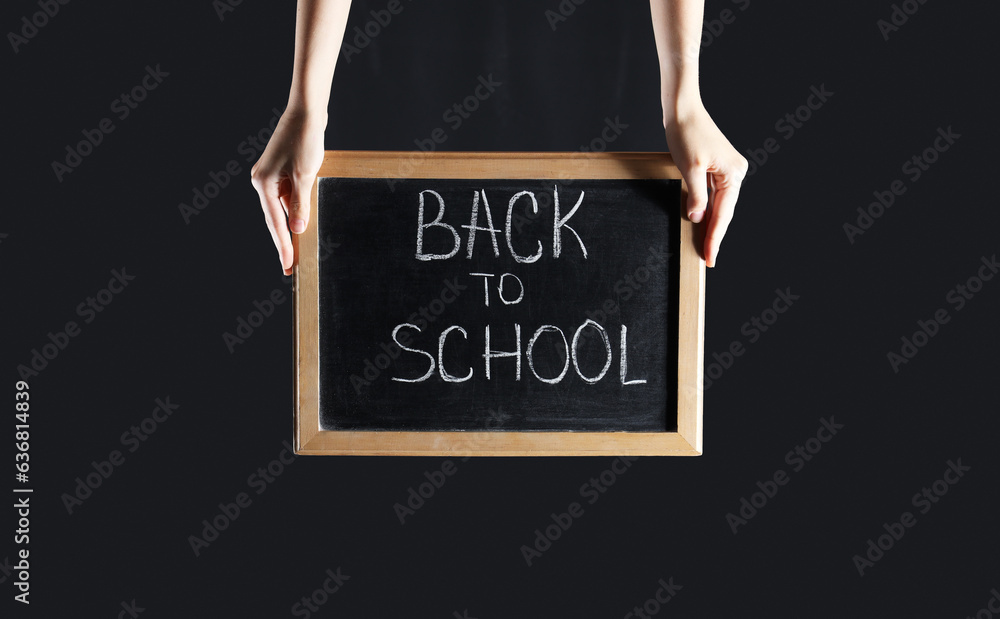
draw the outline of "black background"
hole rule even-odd
[[[736,17],[701,50],[702,95],[714,119],[742,153],[774,138],[781,147],[748,177],[717,268],[708,275],[706,352],[709,360],[738,340],[747,348],[705,393],[705,456],[687,459],[641,458],[590,505],[579,487],[611,468],[614,458],[469,459],[402,525],[393,508],[444,462],[442,458],[299,457],[258,496],[247,478],[279,456],[291,432],[291,302],[239,145],[285,105],[291,70],[294,12],[291,3],[244,2],[220,19],[211,3],[69,3],[17,51],[4,51],[7,200],[0,221],[8,433],[1,460],[12,464],[15,369],[71,319],[83,330],[31,383],[31,609],[15,605],[18,615],[114,617],[133,599],[145,617],[284,616],[338,567],[351,578],[314,616],[622,617],[655,594],[661,577],[684,587],[656,616],[973,617],[1000,584],[997,530],[996,277],[958,312],[945,296],[997,252],[993,64],[997,56],[996,4],[925,3],[886,41],[876,23],[893,12],[892,4],[709,1],[706,21],[730,9]],[[409,2],[373,42],[336,70],[326,143],[328,149],[411,149],[443,123],[442,112],[472,93],[480,75],[503,83],[440,147],[451,150],[575,150],[592,143],[609,121],[627,124],[608,150],[663,151],[657,68],[648,8],[645,4],[585,2],[552,31],[543,11],[559,9],[554,1],[536,3]],[[167,397],[180,408],[70,515],[60,498],[121,444],[119,437]],[[958,458],[971,469],[862,577],[851,561],[900,514]],[[50,164],[107,116],[117,127],[60,183]],[[187,540],[241,491],[253,501],[197,558]],[[907,190],[864,234],[849,242],[843,227],[897,178]],[[726,518],[780,467],[791,479],[734,535]],[[896,374],[886,357],[941,307],[951,318]],[[276,289],[287,301],[232,353],[222,337]],[[585,511],[530,567],[520,551],[575,500]],[[168,76],[125,120],[110,111],[111,102],[159,63]],[[242,172],[186,224],[177,208],[234,159]],[[136,279],[87,325],[74,310],[123,267]],[[831,415],[845,427],[796,473],[784,459]],[[915,182],[900,167],[950,126],[961,137]],[[752,344],[741,328],[787,288],[800,299]],[[822,86],[834,94],[788,140],[775,124]],[[20,0],[3,5],[3,32],[16,31],[38,4]],[[347,30],[350,37],[384,3],[355,2]],[[9,510],[1,557],[13,557],[14,509]],[[4,562],[3,595],[15,594]]]

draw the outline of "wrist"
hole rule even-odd
[[[325,129],[327,124],[328,118],[327,108],[326,104],[320,104],[317,102],[310,102],[303,98],[291,95],[282,115],[301,124],[311,127],[315,127],[321,129]]]
[[[663,123],[665,128],[698,113],[703,107],[700,91],[698,73],[698,57],[679,53],[675,53],[668,62],[661,64],[660,70],[661,78],[661,101],[663,112]]]
[[[330,92],[330,83],[311,78],[311,76],[293,76],[286,109],[286,114],[292,115],[311,124],[319,123],[324,127],[326,126]]]
[[[682,92],[665,90],[662,95],[663,119],[663,127],[668,130],[693,119],[706,111],[699,92],[696,88]]]

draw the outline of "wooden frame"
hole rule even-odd
[[[319,351],[318,200],[318,179],[312,190],[312,221],[303,235],[293,235],[296,256],[294,294],[294,441],[297,454],[314,455],[510,456],[702,455],[703,358],[705,263],[701,253],[701,228],[682,217],[680,221],[678,332],[678,432],[476,431],[321,431],[319,424]],[[682,183],[681,204],[686,203],[687,187],[668,153],[503,153],[327,151],[318,177],[360,178],[551,179],[680,179]]]

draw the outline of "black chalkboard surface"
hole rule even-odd
[[[676,430],[676,412],[667,406],[676,400],[676,326],[668,318],[677,313],[677,262],[669,251],[676,244],[680,181],[665,179],[633,181],[620,179],[579,181],[407,179],[390,186],[385,180],[324,178],[319,183],[318,234],[335,249],[320,265],[320,372],[325,378],[320,394],[320,420],[322,429],[462,430],[515,428],[519,430],[646,431]],[[554,225],[557,198],[561,219],[579,203],[563,227]],[[561,245],[558,258],[553,252],[556,228]],[[505,220],[511,214],[509,241]],[[489,329],[489,357],[485,341]]]
[[[410,153],[331,153],[317,183],[313,222],[298,242],[296,297],[297,440],[300,453],[498,454],[611,453],[700,453],[700,390],[683,379],[700,373],[703,264],[692,265],[692,225],[681,218],[682,182],[664,154],[515,154],[424,154],[415,164]],[[397,174],[402,156],[409,155],[407,173]],[[629,443],[628,437],[644,437],[645,443]]]

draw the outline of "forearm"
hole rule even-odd
[[[335,68],[341,46],[351,4],[350,0],[298,0],[295,33],[295,45],[292,81],[288,104],[288,110],[325,120]]]
[[[652,23],[659,62],[661,85],[661,100],[664,115],[663,122],[665,127],[685,118],[702,106],[698,78],[698,66],[704,11],[704,0],[650,0]]]

